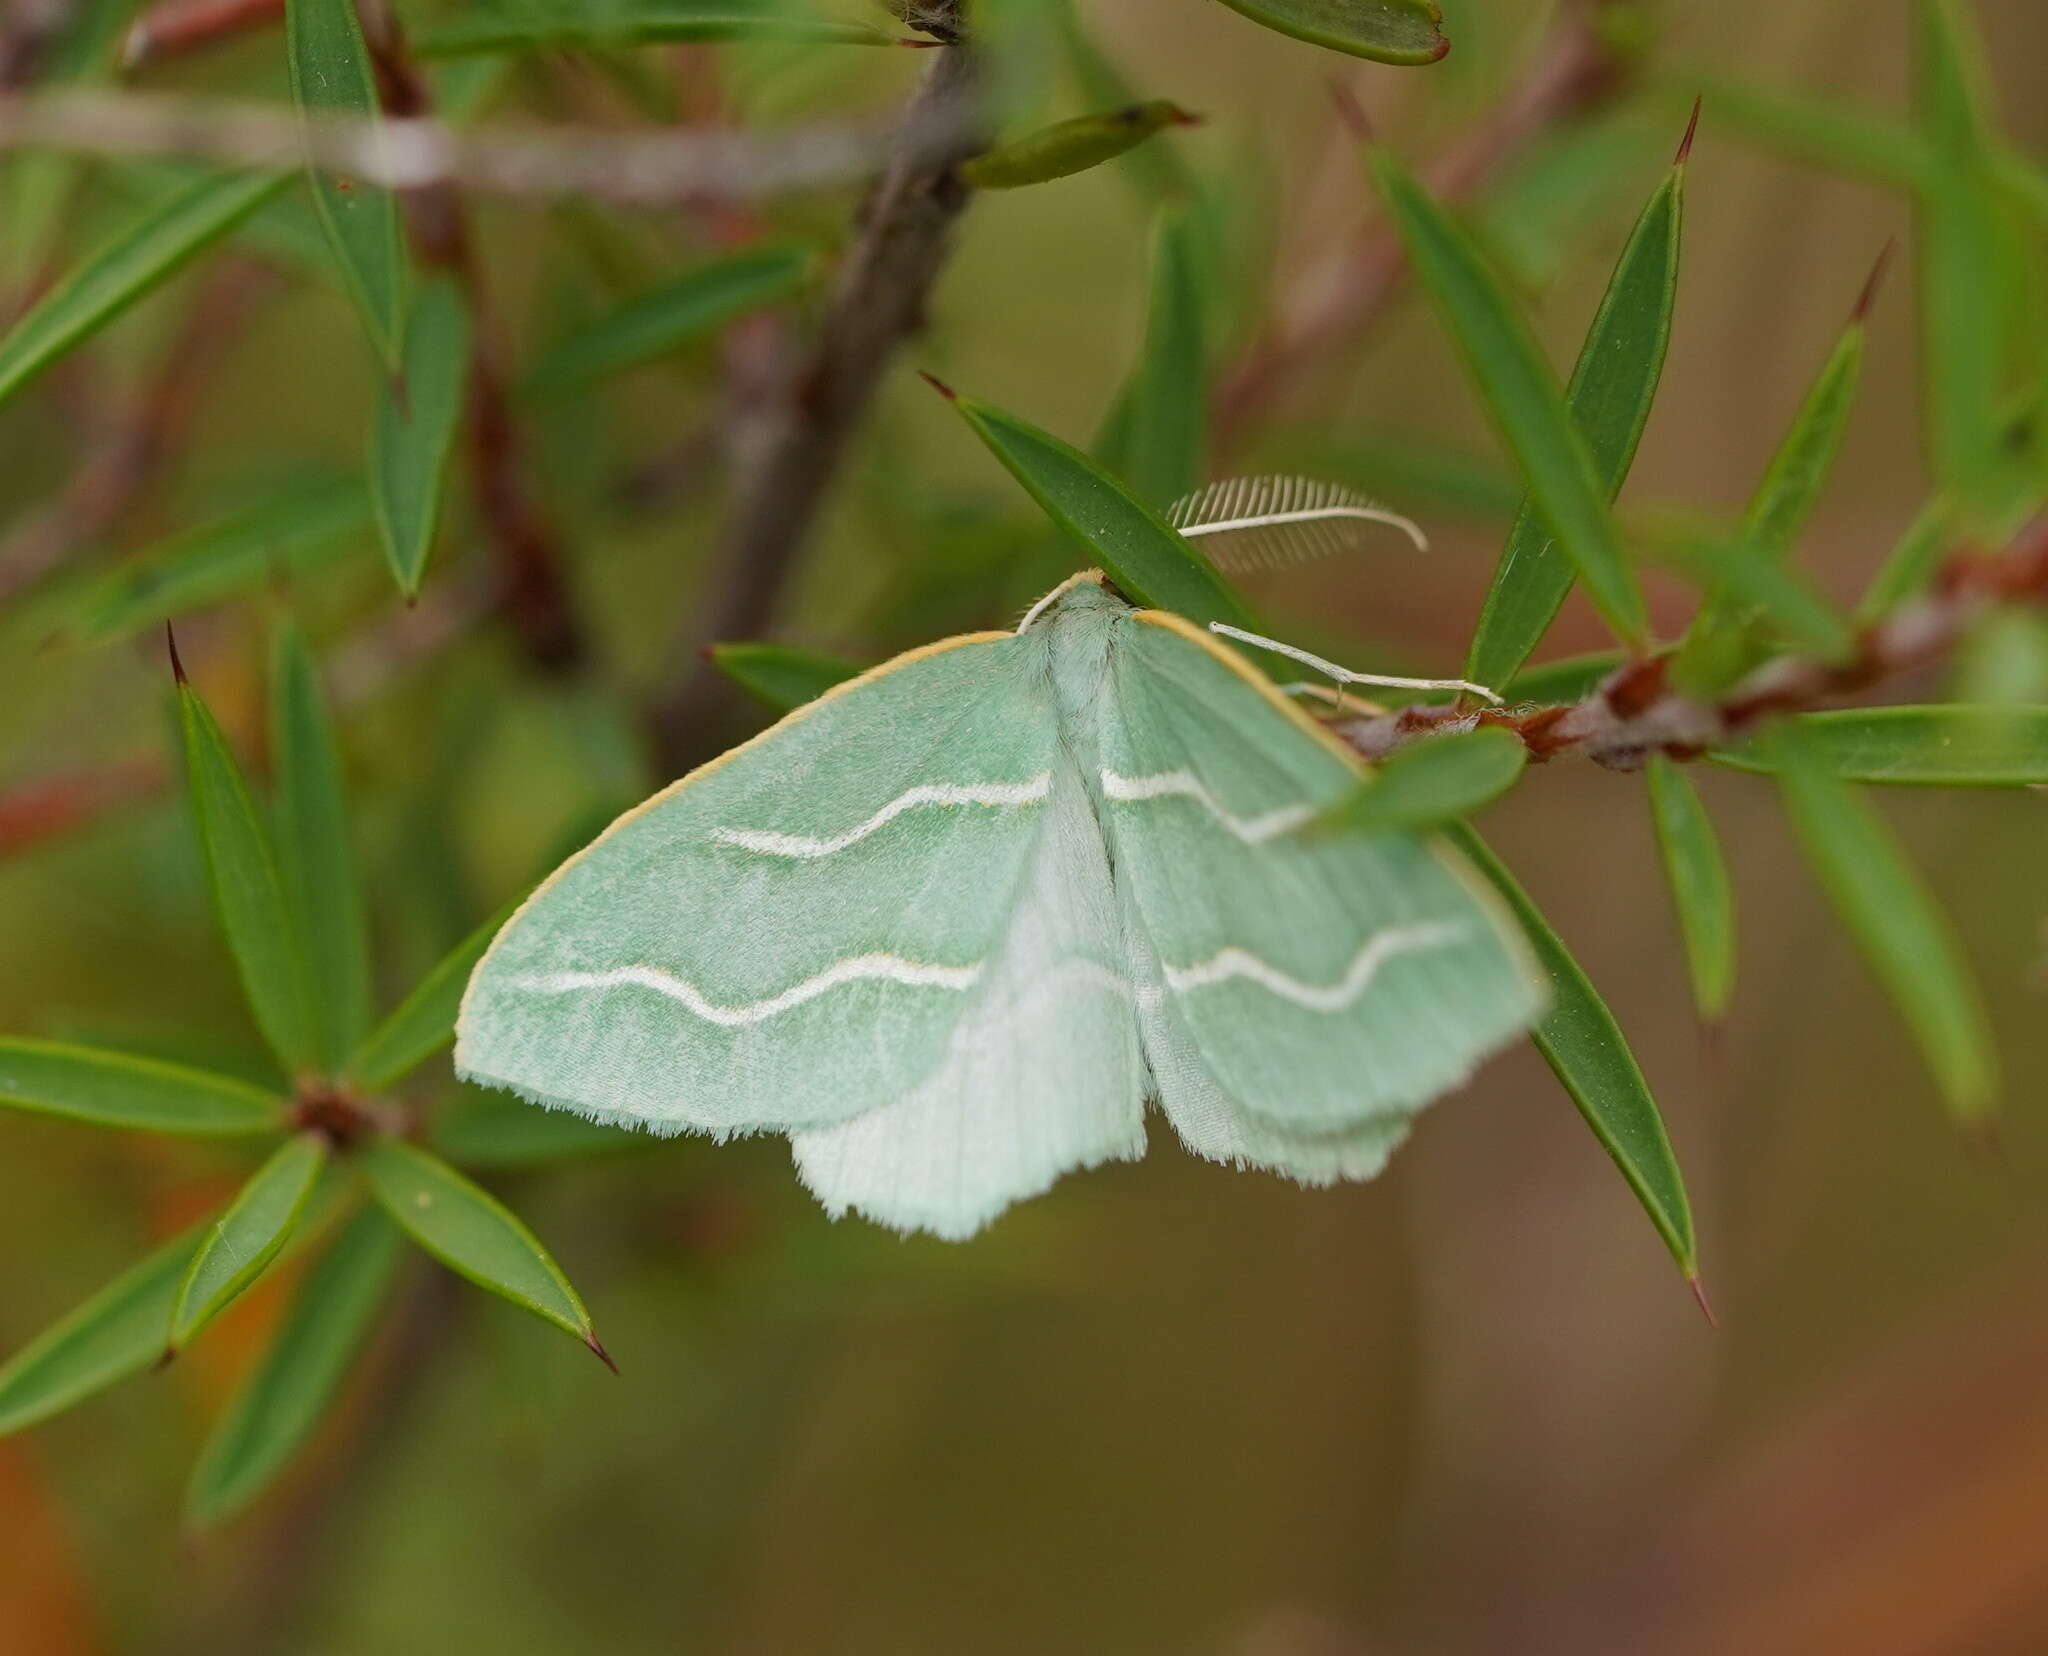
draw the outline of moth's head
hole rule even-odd
[[[1110,582],[1102,570],[1090,569],[1075,574],[1032,605],[1016,629],[1020,634],[1048,624],[1058,618],[1091,614],[1100,615],[1129,609],[1133,606]]]

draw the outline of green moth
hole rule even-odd
[[[1538,1016],[1542,982],[1512,921],[1446,847],[1409,836],[1349,839],[1298,832],[1357,781],[1358,762],[1229,649],[1176,614],[1133,608],[1089,571],[1042,599],[1017,630],[944,639],[850,680],[631,811],[551,877],[504,927],[472,976],[458,1022],[457,1070],[469,1079],[601,1121],[664,1133],[788,1132],[800,1177],[835,1216],[852,1209],[890,1226],[962,1238],[1069,1170],[1142,1155],[1150,1100],[1196,1154],[1317,1184],[1377,1174],[1419,1110]]]

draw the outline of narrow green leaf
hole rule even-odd
[[[1421,65],[1436,62],[1450,50],[1450,42],[1443,33],[1441,12],[1432,0],[1223,0],[1231,9],[1275,31],[1354,56],[1400,65]]]
[[[293,1232],[327,1160],[327,1140],[311,1132],[288,1139],[247,1181],[226,1209],[207,1228],[186,1272],[168,1322],[168,1350],[181,1351],[205,1324],[259,1277]]]
[[[1665,549],[1663,554],[1678,572],[1704,589],[1715,607],[1752,616],[1757,624],[1828,661],[1846,660],[1855,650],[1854,633],[1828,600],[1808,580],[1749,537],[1739,536],[1716,539],[1687,539]]]
[[[1045,0],[1051,23],[1058,35],[1072,76],[1083,97],[1093,106],[1105,108],[1137,102],[1137,91],[1115,62],[1099,47],[1074,0]],[[1142,145],[1126,153],[1122,165],[1148,203],[1190,200],[1201,188],[1182,151],[1171,145]]]
[[[276,830],[280,873],[305,946],[323,1072],[332,1072],[357,1043],[368,1026],[371,988],[367,930],[347,808],[339,747],[314,663],[298,628],[288,623],[278,629],[273,663],[271,751],[276,772]]]
[[[714,664],[743,689],[777,713],[785,713],[812,700],[834,686],[864,671],[859,664],[829,655],[772,644],[730,643],[712,645],[708,651]]]
[[[1473,813],[1510,789],[1527,763],[1527,747],[1511,730],[1484,727],[1428,738],[1396,750],[1372,769],[1359,785],[1315,822],[1315,830],[1370,834],[1428,832]]]
[[[438,276],[423,282],[406,324],[401,377],[380,387],[370,440],[368,472],[370,495],[387,562],[402,595],[416,597],[437,532],[448,462],[463,409],[471,355],[471,323],[464,294],[452,278]]]
[[[312,991],[306,959],[272,846],[230,749],[204,703],[179,674],[180,718],[192,807],[220,921],[256,1023],[288,1074],[314,1068],[320,1055],[312,1017]]]
[[[1619,493],[1640,444],[1667,353],[1675,301],[1682,226],[1685,168],[1676,165],[1652,193],[1618,259],[1583,344],[1566,393],[1566,403],[1609,502]],[[1468,653],[1465,677],[1492,686],[1514,678],[1548,629],[1573,584],[1574,562],[1557,543],[1534,500],[1524,499],[1505,544]]]
[[[375,351],[389,372],[400,371],[407,283],[396,202],[391,193],[336,174],[310,168],[314,200],[345,285],[355,303]],[[307,116],[338,115],[375,120],[380,112],[375,79],[353,0],[286,0],[287,52],[293,101]]]
[[[1798,716],[1794,721],[1807,767],[1840,781],[1902,786],[1955,787],[2011,787],[2048,785],[2048,706],[1942,705],[1839,710]],[[1779,745],[1767,738],[1711,753],[1716,762],[1745,771],[1772,772],[1780,767]]]
[[[320,482],[305,485],[139,553],[64,608],[63,634],[79,644],[104,642],[241,595],[271,579],[280,570],[308,571],[346,547],[369,518],[369,504],[359,484]]]
[[[276,1132],[283,1127],[285,1100],[238,1080],[181,1065],[97,1049],[0,1035],[0,1103],[98,1126],[202,1136],[228,1136]]]
[[[1696,1006],[1704,1020],[1715,1023],[1724,1013],[1732,993],[1736,962],[1733,894],[1717,837],[1692,779],[1681,766],[1662,754],[1651,756],[1646,774],[1652,819],[1662,860],[1677,912]]]
[[[1980,1121],[1994,1109],[1996,1066],[1988,1018],[1971,975],[1946,920],[1883,820],[1851,786],[1832,776],[1809,752],[1804,723],[1786,720],[1770,732],[1781,797],[1808,858],[1838,914],[1912,1030],[1953,1116],[1964,1122]]]
[[[979,190],[1000,190],[1039,184],[1076,174],[1117,158],[1167,127],[1197,124],[1197,119],[1168,100],[1148,100],[1061,121],[992,148],[960,164],[961,180]]]
[[[1250,630],[1256,624],[1236,594],[1193,545],[1079,451],[1050,434],[989,405],[947,391],[947,395],[974,432],[1055,523],[1088,551],[1125,595],[1137,602],[1168,609],[1200,624],[1221,620]]]
[[[188,1519],[200,1526],[218,1525],[253,1501],[290,1462],[318,1426],[367,1336],[394,1277],[400,1255],[400,1233],[379,1208],[361,1209],[306,1274],[263,1357],[238,1389],[201,1452],[186,1495]]]
[[[1859,380],[1866,331],[1860,308],[1857,317],[1846,327],[1815,380],[1750,503],[1745,527],[1758,544],[1783,556],[1802,531],[1832,470]]]
[[[1372,159],[1382,198],[1400,233],[1419,278],[1457,344],[1499,432],[1516,460],[1538,514],[1566,553],[1608,625],[1626,643],[1639,648],[1648,642],[1647,613],[1635,575],[1625,558],[1608,511],[1608,492],[1586,443],[1533,337],[1467,234],[1396,159],[1378,150]]]
[[[288,185],[288,176],[258,174],[204,177],[153,205],[55,285],[0,340],[0,406],[5,404],[36,375],[164,281]]]
[[[394,1085],[426,1059],[453,1041],[455,1022],[470,973],[500,929],[523,900],[523,896],[498,911],[448,952],[425,976],[406,999],[366,1039],[348,1062],[347,1072],[365,1088],[379,1092]]]
[[[1833,467],[1859,378],[1865,334],[1861,306],[1817,375],[1750,503],[1745,523],[1747,545],[1761,558],[1785,563]],[[1730,590],[1713,595],[1694,618],[1673,665],[1674,680],[1683,687],[1709,696],[1732,683],[1757,662],[1762,646],[1756,634],[1759,617],[1755,604]]]
[[[1929,152],[1929,170],[1919,183],[1917,200],[1922,330],[1929,448],[1936,476],[1968,515],[1988,529],[2009,504],[1999,411],[2008,356],[1996,288],[2011,252],[2000,216],[2000,202],[1990,155],[1986,94],[1977,44],[1956,0],[1917,0],[1916,72],[1919,119]]]
[[[567,1110],[539,1108],[505,1094],[465,1085],[457,1088],[447,1108],[439,1115],[432,1132],[433,1149],[450,1160],[467,1166],[496,1170],[519,1169],[554,1164],[583,1157],[645,1147],[660,1141],[647,1134],[595,1122]]]
[[[557,391],[582,385],[600,377],[651,361],[736,319],[792,297],[811,280],[817,264],[813,249],[797,243],[777,243],[748,249],[696,265],[674,279],[592,320],[555,345],[533,374],[535,389]]]
[[[373,1192],[388,1214],[428,1252],[471,1281],[577,1336],[602,1357],[604,1353],[583,1303],[551,1257],[524,1224],[494,1198],[432,1154],[396,1140],[382,1139],[365,1144],[357,1157]]]
[[[197,1245],[197,1232],[188,1232],[155,1251],[44,1332],[0,1367],[0,1434],[11,1434],[55,1415],[94,1394],[155,1365],[163,1353],[165,1325],[187,1265]]]
[[[1505,898],[1528,937],[1551,987],[1551,1006],[1532,1034],[1534,1041],[1597,1138],[1615,1162],[1688,1280],[1698,1279],[1697,1247],[1692,1217],[1682,1177],[1651,1093],[1616,1021],[1570,953],[1511,874],[1469,827],[1454,824],[1446,833]]]
[[[1199,486],[1205,473],[1209,395],[1207,300],[1199,226],[1186,209],[1161,214],[1153,239],[1150,297],[1145,334],[1139,356],[1095,445],[1096,459],[1146,504],[1161,511]]]
[[[1883,618],[1930,586],[1949,547],[1954,543],[1954,509],[1945,497],[1938,497],[1923,508],[1909,526],[1866,591],[1856,611],[1856,622],[1866,625]]]
[[[415,46],[421,56],[446,57],[475,53],[601,51],[655,44],[759,40],[858,45],[899,45],[902,38],[884,29],[857,22],[806,16],[756,0],[637,0],[634,4],[608,7],[553,5],[466,20],[421,32]]]

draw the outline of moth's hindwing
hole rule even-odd
[[[1103,815],[1131,918],[1134,954],[1150,960],[1151,979],[1139,991],[1162,1102],[1175,1121],[1218,1122],[1233,1104],[1270,1127],[1313,1137],[1314,1160],[1344,1174],[1372,1145],[1342,1146],[1324,1136],[1407,1114],[1463,1081],[1480,1061],[1531,1024],[1543,1001],[1540,981],[1517,932],[1446,849],[1413,837],[1321,838],[1299,830],[1355,782],[1356,769],[1236,657],[1177,617],[1144,610],[1133,614],[1111,655],[1111,690],[1099,701]],[[1235,1159],[1259,1159],[1254,1150],[1224,1148]]]
[[[885,1222],[958,1237],[973,1232],[1012,1202],[1040,1192],[1067,1170],[1143,1153],[1145,1076],[1110,869],[1081,773],[1064,757],[1054,768],[1055,786],[1007,932],[954,1030],[939,1068],[907,1096],[854,1119],[792,1135],[799,1173],[831,1210],[856,1209]]]

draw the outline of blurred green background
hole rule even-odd
[[[792,1180],[781,1141],[667,1144],[501,1184],[582,1289],[624,1378],[518,1312],[463,1290],[387,1331],[310,1461],[248,1517],[199,1543],[179,1538],[178,1500],[196,1444],[282,1303],[267,1283],[185,1359],[0,1448],[0,1645],[27,1653],[245,1651],[1168,1652],[1319,1656],[1388,1651],[2016,1653],[2048,1649],[2048,1189],[2047,818],[2038,792],[1888,793],[1881,802],[1952,914],[1987,987],[2008,1067],[2002,1151],[1978,1155],[1946,1124],[1906,1034],[1812,887],[1765,781],[1702,775],[1738,879],[1742,981],[1725,1028],[1699,1029],[1638,783],[1582,763],[1536,770],[1487,827],[1615,1007],[1658,1094],[1697,1208],[1720,1331],[1707,1328],[1627,1190],[1533,1052],[1518,1049],[1433,1110],[1382,1180],[1319,1193],[1197,1162],[1160,1134],[1147,1161],[1070,1178],[963,1247],[827,1222]],[[387,679],[343,726],[387,995],[654,777],[620,708],[671,672],[722,505],[717,459],[651,501],[621,502],[619,479],[717,420],[719,355],[712,345],[534,409],[541,488],[564,522],[599,655],[581,681],[537,677],[492,627]],[[1000,624],[1071,561],[909,367],[916,365],[1079,441],[1102,416],[1142,331],[1147,229],[1129,176],[1118,167],[975,202],[923,336],[891,375],[777,625],[777,637],[870,658],[951,630]],[[1555,19],[1511,0],[1444,0],[1454,54],[1426,72],[1364,66],[1261,31],[1207,0],[1113,0],[1083,14],[1136,87],[1208,118],[1163,140],[1233,200],[1244,313],[1354,232],[1370,204],[1325,86],[1340,78],[1402,153],[1424,161],[1511,97]],[[1676,336],[1627,500],[1738,511],[1885,242],[1910,230],[1900,195],[1770,155],[1719,119],[1710,94],[1692,167]],[[1506,475],[1441,331],[1413,299],[1285,389],[1239,456],[1368,484],[1428,524],[1435,549],[1261,575],[1247,583],[1277,633],[1390,672],[1456,669],[1506,524],[1482,487],[1461,508],[1387,459],[1398,443]],[[1475,211],[1565,365],[1637,206],[1667,164],[1694,89],[1724,79],[1904,111],[1908,20],[1903,0],[1726,0],[1657,8],[1637,88],[1524,151]],[[159,791],[0,857],[0,1025],[260,1071],[181,802]],[[197,385],[185,450],[92,552],[99,568],[204,519],[284,467],[355,468],[375,371],[342,293],[295,273],[248,296]],[[237,1183],[236,1154],[9,1117],[0,1133],[0,1348],[10,1350]],[[0,786],[14,790],[171,749],[158,639],[45,645],[26,626],[0,634]],[[745,120],[891,109],[922,54],[658,48],[622,78],[555,64],[504,94],[528,113],[633,120],[636,97],[702,117],[707,83]],[[1805,555],[1835,593],[1852,597],[1925,498],[1909,257],[1875,314],[1863,393]],[[522,361],[577,318],[708,247],[705,226],[494,203],[478,219]],[[397,607],[371,541],[179,624],[185,657],[225,725],[254,728],[267,607],[290,602],[330,653]],[[2048,13],[2032,0],[1978,6],[2011,142],[2048,148]],[[80,452],[44,400],[0,415],[0,507],[25,515],[60,486]],[[283,96],[275,29],[163,71],[154,83]],[[109,332],[91,368],[119,392],[161,351],[204,268]],[[773,226],[836,244],[850,204],[844,191],[766,209]],[[455,507],[428,588],[477,561],[467,506]],[[1575,599],[1544,653],[1598,648],[1598,624]],[[110,183],[80,204],[75,246],[124,199]],[[1666,634],[1689,612],[1680,587],[1653,587]],[[1055,76],[1045,114],[1087,107]]]

